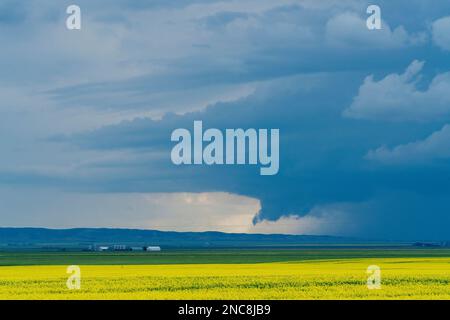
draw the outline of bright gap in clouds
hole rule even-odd
[[[291,216],[283,217],[277,221],[263,221],[253,226],[252,220],[260,209],[260,201],[253,198],[222,192],[200,193],[151,193],[147,194],[137,193],[66,193],[53,190],[28,190],[20,195],[12,189],[1,189],[0,193],[5,201],[0,204],[0,210],[4,212],[15,212],[16,214],[5,217],[2,226],[64,228],[94,227],[101,228],[125,228],[152,229],[166,231],[216,231],[234,233],[274,233],[297,234],[334,234],[338,231],[339,224],[335,222],[342,219],[341,212],[334,210],[314,210],[306,217]]]

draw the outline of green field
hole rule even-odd
[[[405,247],[362,248],[341,248],[314,248],[292,249],[214,249],[170,250],[150,253],[142,252],[52,252],[0,252],[0,266],[49,265],[134,265],[177,264],[235,264],[281,262],[296,262],[308,260],[317,260],[367,258],[419,258],[423,257],[430,258],[435,257],[450,258],[450,249],[417,249]]]
[[[0,252],[0,299],[6,299],[450,299],[450,250],[440,249],[378,248],[330,248],[326,249],[305,248],[301,249],[244,249],[190,250],[164,251],[160,253],[78,253]],[[382,283],[380,290],[368,290],[366,269],[370,264],[381,267]],[[69,290],[66,285],[68,275],[65,268],[70,265],[79,265],[81,270],[81,290]]]

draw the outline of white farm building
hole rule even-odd
[[[147,248],[146,246],[146,251],[153,252],[157,252],[161,251],[161,247],[159,246],[148,246]]]

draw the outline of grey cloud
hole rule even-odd
[[[433,161],[450,159],[450,125],[445,125],[442,129],[432,134],[423,140],[410,143],[389,148],[384,146],[369,152],[366,157],[367,159],[387,164],[403,165],[424,164],[428,164]]]
[[[449,17],[445,17],[437,20],[433,22],[432,27],[432,32],[433,40],[436,45],[440,47],[444,50],[450,51],[450,15]]]
[[[450,115],[450,73],[444,73],[436,75],[432,80],[428,87],[423,91],[418,88],[421,72],[424,66],[424,62],[418,61],[413,61],[403,74],[390,74],[377,82],[373,76],[367,76],[360,88],[358,93],[350,107],[345,110],[344,115],[350,118],[361,119],[369,119],[391,121],[441,121],[443,118],[448,119]]]
[[[409,34],[402,25],[392,30],[388,24],[384,21],[381,30],[369,30],[366,26],[366,20],[354,12],[344,12],[333,17],[326,23],[326,38],[328,43],[333,46],[340,47],[352,47],[370,49],[383,48],[384,50],[388,48],[392,49],[396,49],[409,46],[420,45],[426,41],[426,34],[422,32],[418,34]]]
[[[128,24],[120,20],[109,25],[94,19],[85,36],[72,39],[82,46],[72,58],[79,63],[64,72],[71,75],[71,83],[47,90],[49,97],[64,107],[86,107],[111,110],[152,110],[180,112],[192,109],[194,104],[218,101],[217,97],[230,93],[230,86],[271,79],[306,72],[335,71],[345,69],[367,69],[369,64],[356,61],[376,59],[377,68],[392,64],[391,59],[379,58],[378,52],[367,52],[367,45],[380,50],[395,50],[419,42],[401,27],[397,27],[394,31],[384,30],[380,33],[371,33],[369,38],[363,24],[360,33],[353,23],[356,18],[358,24],[364,20],[348,9],[356,10],[354,1],[344,4],[332,1],[318,6],[307,2],[293,3],[285,2],[261,5],[261,10],[249,10],[250,6],[246,3],[224,3],[217,5],[198,4],[200,12],[196,14],[186,8],[172,8],[164,12],[165,20],[151,10],[127,16]],[[101,40],[100,47],[108,48],[108,53],[82,49],[86,43]],[[192,99],[190,107],[177,107],[187,94]],[[94,79],[86,83],[80,80],[87,76]],[[86,54],[90,54],[89,63],[85,64]],[[233,7],[235,11],[222,11],[220,5],[226,10]],[[205,99],[201,97],[212,93],[216,94]],[[103,33],[106,27],[112,35]],[[350,25],[344,23],[350,16]],[[327,52],[333,50],[332,56]]]

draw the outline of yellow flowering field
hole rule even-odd
[[[0,266],[0,299],[450,299],[450,258],[380,258],[378,259],[342,259],[295,262],[238,264],[192,264],[150,265],[80,265],[81,275],[81,289],[69,290],[66,284],[68,277],[67,266]],[[381,269],[381,289],[368,290],[367,279],[366,269],[369,265],[378,265]]]

